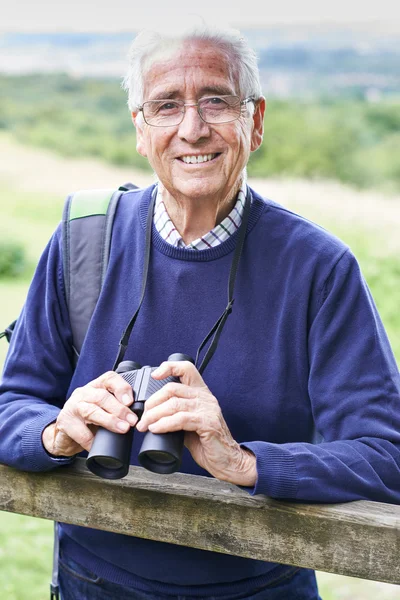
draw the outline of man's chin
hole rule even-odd
[[[190,181],[182,182],[173,189],[170,189],[170,192],[173,197],[186,197],[194,200],[218,198],[223,190],[223,186],[217,184],[217,182],[212,177],[211,180],[205,180],[202,178],[191,178]]]
[[[194,187],[187,190],[183,193],[185,196],[194,201],[198,201],[203,200],[205,201],[210,200],[210,201],[215,200],[219,200],[221,194],[221,190],[214,187],[216,186],[202,187]]]

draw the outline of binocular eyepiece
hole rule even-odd
[[[106,479],[120,479],[127,475],[129,470],[131,449],[133,440],[133,427],[125,434],[119,434],[100,427],[96,434],[86,462],[88,469],[95,474]],[[184,438],[184,431],[159,434],[154,434],[149,431],[144,436],[143,442],[138,457],[140,464],[149,471],[161,474],[168,474],[177,471],[181,464]],[[179,382],[179,378],[171,377],[161,380],[152,379],[151,374],[157,367],[146,366],[142,367],[133,361],[122,361],[116,370],[131,386],[133,391],[134,401],[130,408],[140,419],[143,413],[145,401],[153,394],[169,382]],[[176,353],[168,357],[168,361],[188,361],[194,363],[193,359],[186,354]]]

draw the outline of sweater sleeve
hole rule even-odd
[[[49,242],[39,262],[30,287],[25,304],[17,321],[16,328],[13,333],[0,384],[0,462],[24,470],[33,471],[48,470],[62,464],[69,464],[72,458],[54,458],[45,451],[42,442],[42,433],[46,426],[55,421],[65,400],[73,370],[72,364],[71,345],[72,340],[63,284],[60,232],[60,227]]]
[[[304,501],[337,502],[366,499],[400,504],[400,381],[399,372],[388,339],[367,285],[355,259],[348,250],[337,263],[322,287],[317,311],[309,330],[308,343],[309,381],[308,391],[317,432],[322,439],[320,443],[294,443],[276,444],[258,441],[242,444],[257,456],[258,480],[254,488],[248,490],[252,495],[261,493],[274,497]]]

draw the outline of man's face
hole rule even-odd
[[[155,127],[147,125],[136,113],[132,114],[137,130],[137,151],[147,158],[162,184],[175,199],[184,197],[194,199],[206,198],[229,199],[236,193],[241,174],[248,161],[250,152],[257,149],[262,139],[264,104],[263,99],[257,106],[252,117],[246,109],[238,120],[224,124],[210,125],[201,120],[196,107],[187,107],[182,124],[170,127]],[[216,95],[237,95],[241,99],[237,83],[234,79],[226,59],[219,49],[204,42],[186,42],[170,58],[155,61],[146,73],[144,83],[144,101],[156,99],[180,99],[187,103],[196,103],[201,97]],[[201,156],[209,159],[199,163],[185,163],[183,157]]]

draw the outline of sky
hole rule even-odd
[[[270,2],[263,0],[243,2],[243,0],[200,0],[193,2],[186,0],[170,0],[161,2],[144,0],[75,0],[64,1],[44,0],[0,0],[0,33],[11,31],[29,32],[50,31],[54,32],[71,31],[133,31],[154,25],[180,28],[189,11],[200,15],[211,23],[218,23],[240,28],[252,26],[260,26],[278,23],[338,22],[343,23],[379,21],[391,29],[400,30],[400,2],[396,0],[329,0],[277,0]]]

